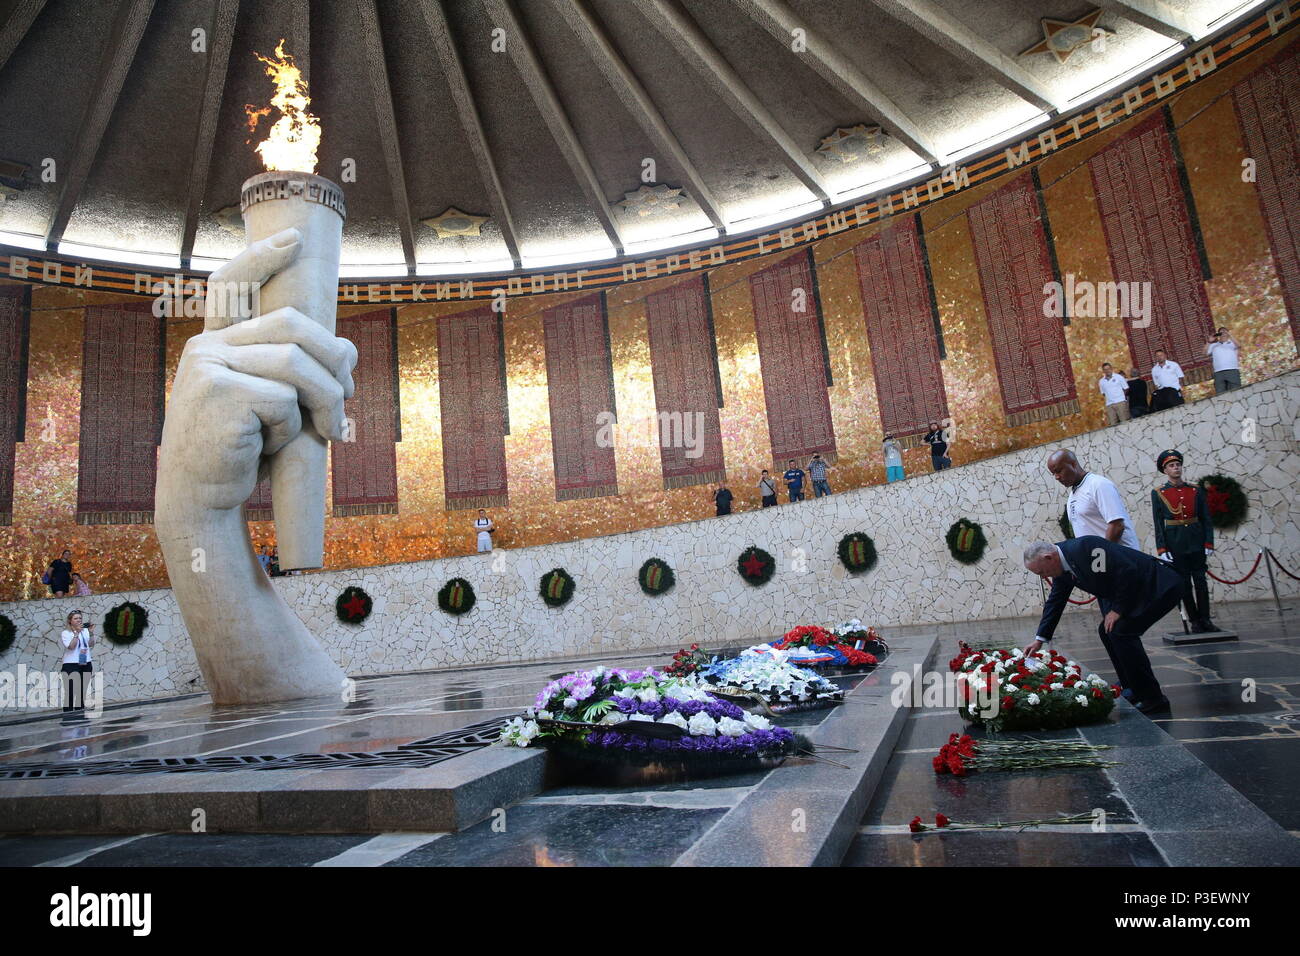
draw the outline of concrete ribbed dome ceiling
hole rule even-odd
[[[1147,67],[1255,5],[1241,0],[1129,0],[1094,4],[1047,0],[246,0],[0,0],[0,232],[67,252],[130,261],[145,253],[201,268],[240,249],[238,186],[262,167],[250,140],[244,105],[267,105],[273,89],[254,53],[272,54],[280,38],[306,74],[323,133],[317,172],[341,183],[348,197],[343,259],[352,274],[456,273],[584,261],[706,239],[813,212],[961,158],[962,154],[1086,101],[1129,72]],[[1027,53],[1050,34],[1057,49]]]

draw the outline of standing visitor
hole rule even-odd
[[[718,487],[715,491],[713,497],[716,507],[716,512],[717,516],[731,515],[732,509],[733,494],[726,486],[725,480],[719,483]]]
[[[1141,640],[1143,634],[1177,605],[1181,592],[1181,580],[1168,566],[1146,554],[1093,535],[1087,535],[1058,543],[1036,542],[1026,547],[1023,558],[1026,568],[1052,584],[1035,637],[1026,648],[1027,653],[1035,652],[1050,641],[1075,586],[1095,596],[1105,611],[1097,632],[1117,673],[1121,686],[1131,691],[1133,704],[1144,715],[1168,709],[1170,703],[1161,690]]]
[[[1157,469],[1169,479],[1160,489],[1151,491],[1151,499],[1157,551],[1160,559],[1169,563],[1183,580],[1182,599],[1192,633],[1206,633],[1218,630],[1210,618],[1207,574],[1207,559],[1214,551],[1214,536],[1205,493],[1200,487],[1186,483],[1183,478],[1183,457],[1180,451],[1171,449],[1161,452],[1157,459]]]
[[[924,437],[924,441],[930,445],[933,470],[937,472],[949,468],[951,464],[951,460],[947,455],[949,444],[944,429],[940,429],[939,422],[931,421],[927,432]]]
[[[495,525],[487,515],[484,509],[479,509],[477,518],[473,521],[473,525],[477,533],[477,553],[491,552],[492,548],[492,535],[495,530]]]
[[[1241,387],[1239,360],[1239,347],[1232,338],[1227,327],[1220,327],[1215,335],[1207,342],[1206,353],[1211,357],[1214,373],[1215,395]]]
[[[73,572],[71,577],[72,593],[76,596],[90,596],[92,592],[89,586],[78,572]]]
[[[1147,384],[1137,369],[1133,367],[1128,374],[1128,397],[1131,417],[1140,417],[1149,413]]]
[[[42,582],[49,586],[52,596],[57,597],[66,597],[71,586],[72,566],[70,550],[65,549],[59,558],[52,560],[42,578]]]
[[[828,470],[827,463],[819,452],[812,456],[808,466],[808,473],[813,485],[814,494],[816,498],[831,494],[827,476]]]
[[[266,545],[262,545],[257,556],[259,563],[265,573],[270,576],[271,557]]]
[[[763,509],[777,504],[776,487],[765,468],[758,483]]]
[[[805,472],[801,469],[797,468],[795,460],[791,458],[788,462],[788,469],[783,475],[783,479],[787,485],[789,502],[804,501],[803,485]]]
[[[278,545],[273,545],[271,549],[269,568],[270,577],[281,576],[281,571],[278,556]]]
[[[1103,374],[1099,381],[1099,389],[1103,397],[1105,409],[1105,419],[1108,427],[1131,419],[1131,411],[1128,399],[1129,383],[1122,377],[1115,374],[1111,363],[1103,363],[1102,368]]]
[[[1090,472],[1083,468],[1071,450],[1061,449],[1052,453],[1047,460],[1047,469],[1059,483],[1070,489],[1066,511],[1075,536],[1095,535],[1136,550],[1140,549],[1133,522],[1116,486],[1111,480],[1100,474]]]
[[[66,695],[63,709],[65,713],[85,710],[84,688],[86,675],[92,672],[91,650],[96,642],[94,635],[94,622],[84,623],[81,611],[75,610],[68,614],[66,621],[68,628],[62,631],[61,640],[64,651],[62,662],[62,673],[66,675],[63,681]]]
[[[1178,363],[1168,359],[1165,351],[1159,348],[1155,353],[1156,362],[1151,371],[1153,390],[1151,409],[1154,412],[1184,404],[1182,393],[1184,374]]]
[[[891,483],[905,478],[901,448],[892,435],[886,435],[882,443],[886,468],[886,474],[887,482]]]

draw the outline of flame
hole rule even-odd
[[[255,56],[266,66],[265,72],[273,80],[276,90],[269,107],[245,106],[250,132],[255,132],[260,118],[269,114],[271,108],[278,110],[281,116],[273,125],[266,139],[255,147],[267,170],[289,170],[314,173],[317,165],[317,151],[321,138],[319,119],[309,111],[310,101],[307,85],[292,57],[284,51],[285,40],[281,38],[272,59],[255,52]]]

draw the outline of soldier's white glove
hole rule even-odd
[[[1212,556],[1213,552],[1212,548],[1208,547],[1204,549],[1206,558]]]
[[[1158,555],[1159,559],[1167,563],[1173,563],[1173,558],[1172,553],[1168,551],[1164,551]]]

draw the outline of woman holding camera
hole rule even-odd
[[[62,671],[65,675],[66,696],[63,712],[85,711],[84,691],[86,676],[92,672],[91,651],[96,642],[93,622],[83,622],[82,611],[76,610],[68,614],[66,621],[68,628],[62,631],[61,639],[63,648]]]

